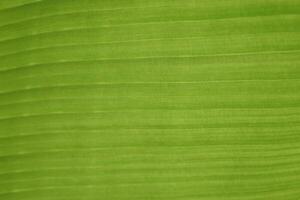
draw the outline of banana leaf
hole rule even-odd
[[[90,0],[0,0],[0,199],[7,200],[209,200],[300,200],[300,0]]]

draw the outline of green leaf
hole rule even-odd
[[[0,199],[7,200],[224,200],[300,200],[300,195],[300,4],[299,0],[81,0],[1,0],[0,5]]]

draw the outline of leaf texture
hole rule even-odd
[[[300,0],[74,0],[1,0],[0,5],[0,199],[7,200],[199,200],[300,200]]]

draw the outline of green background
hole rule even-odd
[[[300,0],[293,0],[0,0],[0,200],[210,200],[300,200]]]

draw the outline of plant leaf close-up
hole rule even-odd
[[[0,0],[0,200],[300,200],[300,0]]]

